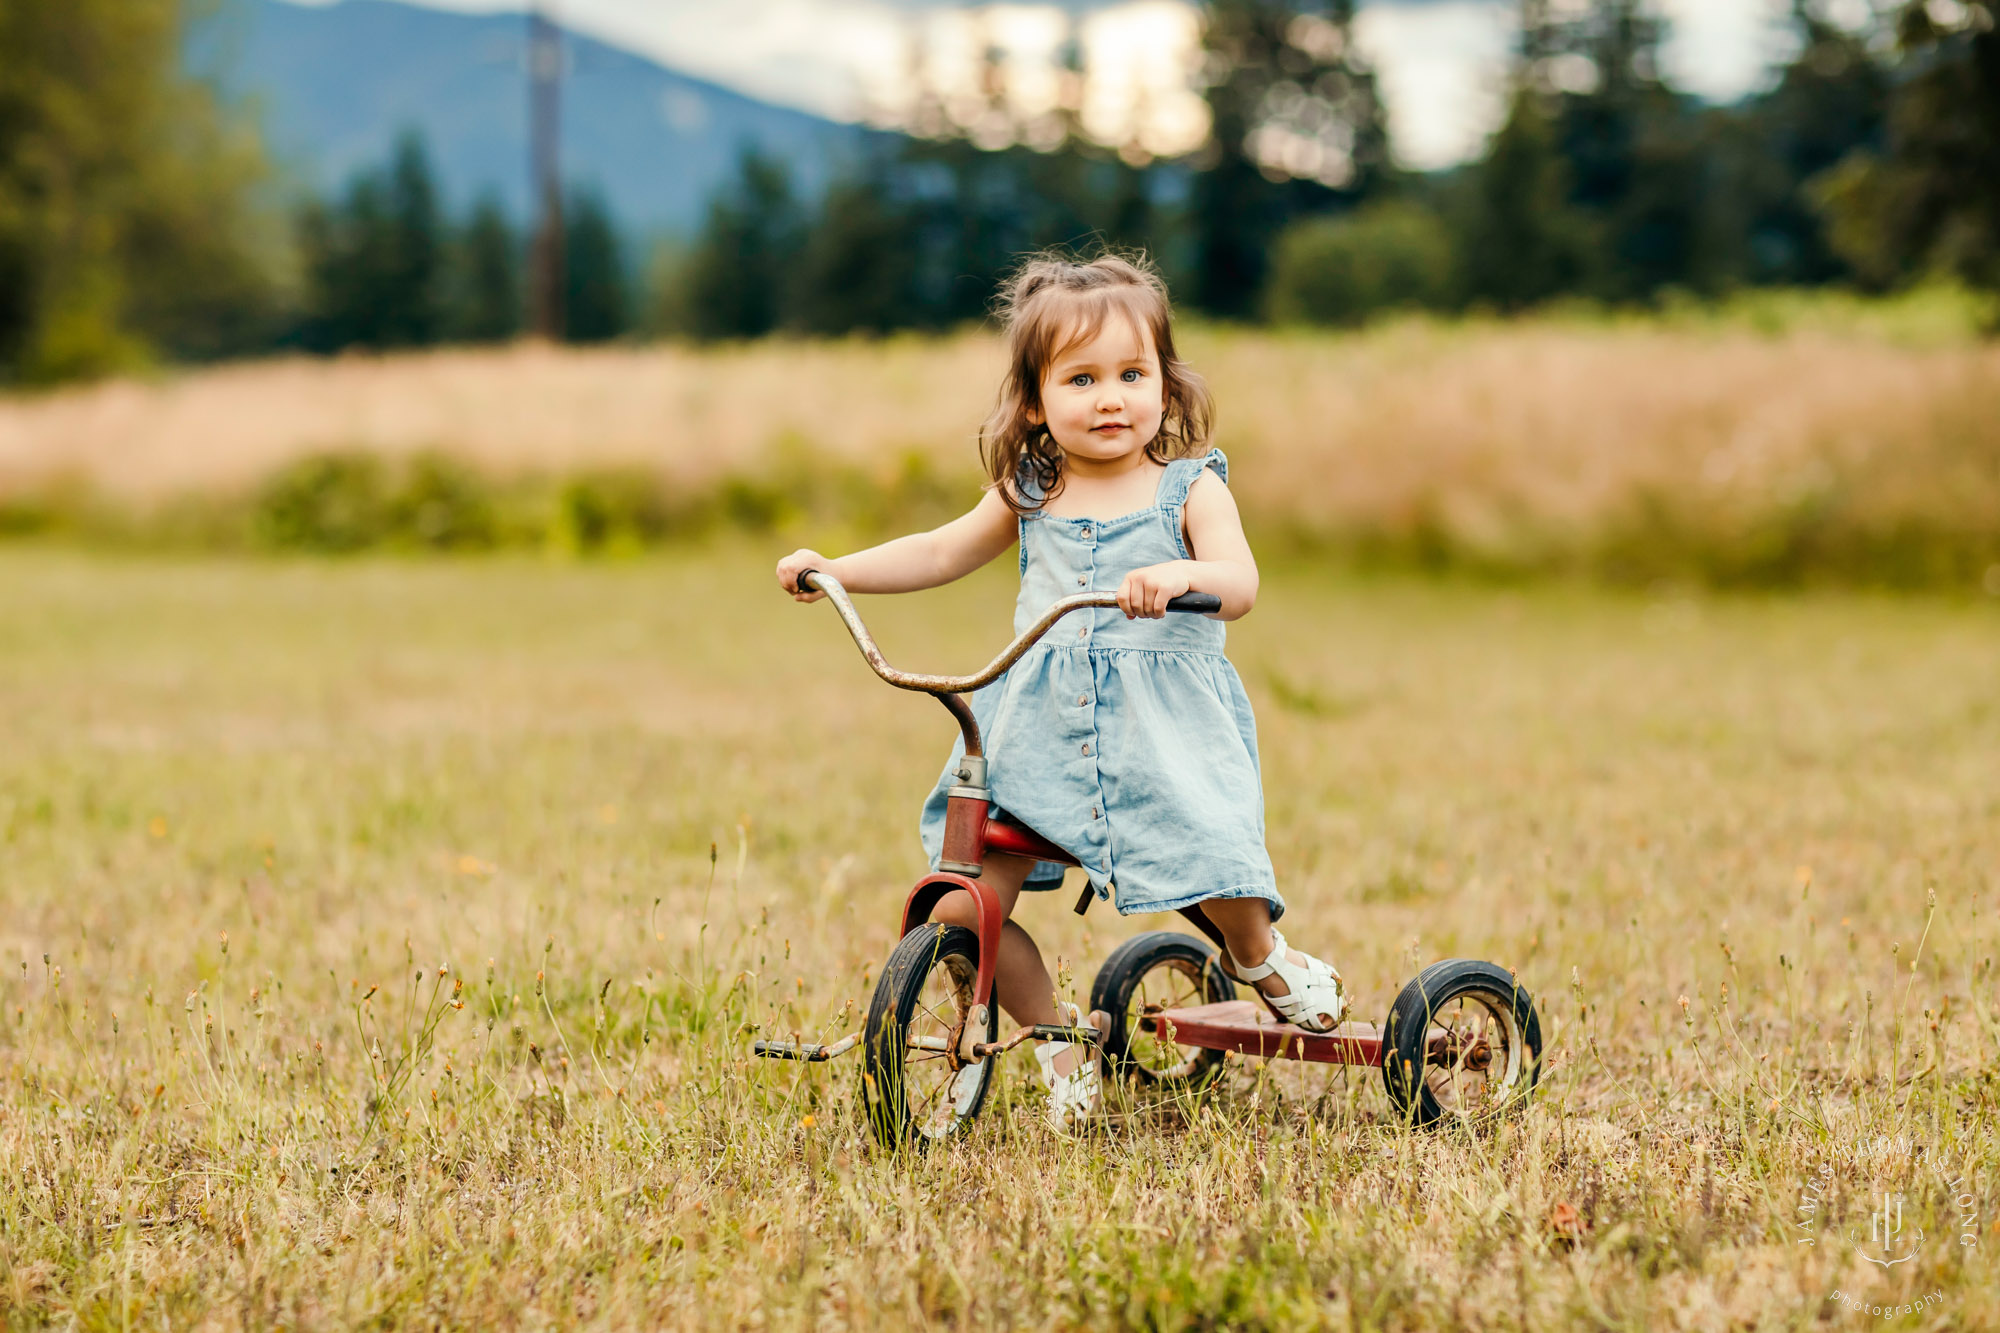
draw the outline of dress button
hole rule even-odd
[[[1086,627],[1080,627],[1077,636],[1079,640],[1080,640],[1086,637],[1088,631]]]
[[[1101,818],[1100,813],[1097,807],[1093,806],[1091,809],[1091,817],[1095,819]]]
[[[1077,579],[1077,583],[1079,587],[1087,586],[1088,582],[1088,575],[1080,575]]]
[[[1078,706],[1084,706],[1088,704],[1088,694],[1080,695],[1078,699]]]
[[[1084,742],[1081,748],[1082,754],[1087,757],[1092,753],[1092,748],[1089,742]]]
[[[1085,540],[1091,539],[1093,530],[1087,527],[1081,530],[1081,538]]]

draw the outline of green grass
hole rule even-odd
[[[1826,1299],[1835,1288],[1878,1304],[1944,1293],[1912,1326],[2000,1324],[1994,953],[2000,858],[2000,608],[1988,599],[1656,598],[1551,585],[1513,591],[1271,570],[1258,612],[1230,632],[1259,714],[1273,849],[1297,942],[1338,962],[1372,1016],[1423,961],[1464,954],[1513,965],[1540,1001],[1551,1059],[1538,1102],[1490,1134],[1410,1134],[1393,1123],[1377,1077],[1242,1063],[1198,1106],[1142,1107],[1075,1141],[1042,1130],[1029,1058],[1009,1056],[974,1134],[950,1149],[899,1161],[872,1148],[857,1118],[854,1068],[755,1062],[751,1032],[840,1033],[890,948],[902,892],[918,868],[914,813],[951,736],[941,709],[874,681],[825,607],[796,608],[769,586],[770,551],[730,548],[586,566],[528,560],[140,561],[18,547],[0,560],[0,1306],[9,1327],[891,1327],[1796,1328],[1861,1319]],[[1010,580],[1000,568],[956,590],[864,604],[893,662],[945,670],[979,662],[1004,634]],[[1172,921],[1070,916],[1068,894],[1030,902],[1023,916],[1080,990],[1119,939]],[[1889,1187],[1929,1238],[1913,1263],[1876,1269],[1843,1240]],[[1813,1234],[1798,1227],[1801,1187],[1826,1165],[1834,1182]],[[1933,1163],[1977,1196],[1969,1246]]]
[[[1633,327],[1660,326],[1712,335],[1744,331],[1775,338],[1798,335],[1862,338],[1908,349],[1962,345],[1990,335],[2000,326],[2000,301],[1990,294],[1972,291],[1948,282],[1934,282],[1879,296],[1836,288],[1744,288],[1718,300],[1706,300],[1687,292],[1668,292],[1655,308],[1595,308],[1585,303],[1558,305],[1549,311],[1550,318]]]

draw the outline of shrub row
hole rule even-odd
[[[249,493],[223,497],[185,497],[143,513],[114,505],[78,486],[59,486],[34,496],[0,498],[0,538],[49,537],[125,547],[180,547],[335,555],[369,552],[441,553],[531,549],[581,556],[635,552],[667,542],[697,540],[722,531],[765,532],[830,521],[868,533],[896,523],[940,520],[960,494],[914,453],[884,472],[824,466],[795,456],[795,448],[767,477],[726,476],[704,486],[687,486],[643,467],[599,467],[565,474],[496,478],[447,455],[428,453],[396,463],[362,451],[323,453],[292,462]]]
[[[726,533],[809,534],[832,545],[932,525],[958,511],[972,491],[969,478],[942,475],[917,453],[882,471],[828,465],[794,444],[758,476],[728,475],[694,488],[637,466],[498,480],[440,453],[394,462],[356,451],[302,458],[244,496],[178,501],[142,515],[113,506],[73,485],[0,502],[0,539],[42,537],[132,548],[198,548],[330,555],[370,552],[436,553],[529,550],[584,557],[614,555]],[[1732,515],[1651,491],[1584,531],[1525,526],[1469,531],[1447,518],[1444,505],[1418,505],[1399,515],[1331,527],[1249,512],[1264,548],[1365,569],[1508,579],[1561,576],[1643,585],[1667,579],[1720,588],[1782,588],[1821,585],[1892,588],[1976,588],[2000,596],[2000,533],[1961,516],[1905,517],[1885,525],[1833,490]]]
[[[1284,541],[1294,552],[1326,554],[1362,570],[1418,572],[1497,581],[1579,577],[1614,585],[1648,586],[1664,582],[1723,589],[1865,588],[1902,591],[1972,589],[2000,598],[2000,532],[1940,517],[1876,521],[1833,496],[1774,506],[1753,515],[1726,517],[1650,493],[1635,498],[1619,515],[1582,530],[1465,531],[1444,518],[1438,507],[1422,506],[1401,518],[1332,529],[1309,525],[1278,525]]]

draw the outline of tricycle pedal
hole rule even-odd
[[[757,1040],[752,1048],[756,1055],[768,1058],[818,1062],[826,1061],[840,1056],[859,1044],[860,1033],[853,1033],[832,1044],[803,1043],[792,1041]]]

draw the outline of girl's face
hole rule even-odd
[[[1164,410],[1164,383],[1150,332],[1116,316],[1107,318],[1094,337],[1063,350],[1045,370],[1040,387],[1040,407],[1029,419],[1046,425],[1064,455],[1096,461],[1115,461],[1145,448],[1160,432]]]

